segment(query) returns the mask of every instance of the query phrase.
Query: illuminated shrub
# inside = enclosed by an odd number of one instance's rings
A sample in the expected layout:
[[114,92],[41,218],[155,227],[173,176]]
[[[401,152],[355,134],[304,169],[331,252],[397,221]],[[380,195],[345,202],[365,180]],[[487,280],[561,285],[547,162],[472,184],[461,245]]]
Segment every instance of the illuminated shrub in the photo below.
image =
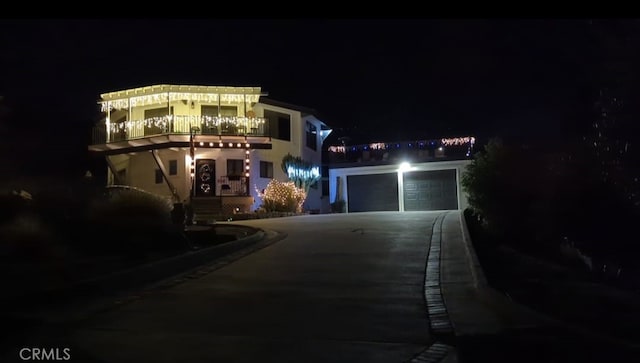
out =
[[262,208],[268,212],[302,212],[302,206],[306,198],[306,194],[303,189],[296,187],[294,182],[281,182],[272,178],[263,193],[259,193],[259,195],[262,200]]

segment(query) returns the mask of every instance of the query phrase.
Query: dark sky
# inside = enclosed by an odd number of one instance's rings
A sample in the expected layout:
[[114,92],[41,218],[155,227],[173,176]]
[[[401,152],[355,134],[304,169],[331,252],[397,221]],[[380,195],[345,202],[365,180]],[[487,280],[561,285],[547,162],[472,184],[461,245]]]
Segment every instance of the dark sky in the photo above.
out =
[[[426,20],[412,19],[338,20],[306,19],[292,20],[168,19],[40,20],[0,20],[0,93],[11,110],[12,119],[20,114],[22,128],[43,143],[72,134],[84,134],[99,116],[96,100],[104,92],[155,84],[232,85],[261,86],[273,99],[315,108],[326,123],[336,130],[334,136],[346,134],[362,141],[388,141],[471,135],[483,138],[499,136],[556,140],[571,135],[576,126],[584,123],[593,101],[593,66],[600,48],[593,42],[587,20],[514,20],[504,19]],[[86,144],[76,142],[67,149],[86,149]]]

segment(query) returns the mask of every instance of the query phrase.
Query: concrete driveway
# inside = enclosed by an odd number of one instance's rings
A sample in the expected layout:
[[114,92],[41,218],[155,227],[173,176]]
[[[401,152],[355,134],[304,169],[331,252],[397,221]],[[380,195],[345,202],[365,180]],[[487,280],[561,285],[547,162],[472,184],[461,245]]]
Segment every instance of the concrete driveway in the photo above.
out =
[[71,358],[100,362],[257,362],[405,362],[432,344],[424,297],[425,268],[433,223],[439,212],[374,212],[370,213],[315,215],[235,222],[287,234],[285,239],[200,277],[166,288],[154,290],[115,309],[101,313],[70,327],[51,328],[28,344],[50,348],[70,348]]

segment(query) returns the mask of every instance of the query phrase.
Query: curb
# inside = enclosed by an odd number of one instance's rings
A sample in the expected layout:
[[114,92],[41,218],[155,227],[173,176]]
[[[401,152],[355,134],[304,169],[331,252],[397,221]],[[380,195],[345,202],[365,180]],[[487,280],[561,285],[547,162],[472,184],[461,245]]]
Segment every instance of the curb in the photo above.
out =
[[261,241],[267,235],[264,230],[260,229],[255,233],[238,239],[202,249],[188,252],[182,254],[151,262],[124,270],[77,282],[73,284],[55,289],[31,293],[17,299],[19,301],[8,301],[9,306],[14,305],[21,307],[28,306],[35,301],[59,302],[72,297],[91,297],[106,292],[110,294],[129,290],[158,282],[176,275],[182,274],[211,262],[215,259],[228,255]]

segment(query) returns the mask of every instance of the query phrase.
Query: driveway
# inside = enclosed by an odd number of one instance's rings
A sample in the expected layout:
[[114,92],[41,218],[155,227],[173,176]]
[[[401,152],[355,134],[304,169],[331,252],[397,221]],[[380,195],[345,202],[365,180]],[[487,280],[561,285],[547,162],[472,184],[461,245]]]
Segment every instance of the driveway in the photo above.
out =
[[433,223],[439,212],[373,212],[369,213],[314,215],[234,222],[286,234],[285,238],[263,249],[197,278],[169,287],[153,290],[116,308],[98,314],[72,326],[44,328],[41,335],[25,343],[33,347],[70,349],[71,358],[100,362],[257,362],[405,362],[432,344],[424,299],[425,267]]

